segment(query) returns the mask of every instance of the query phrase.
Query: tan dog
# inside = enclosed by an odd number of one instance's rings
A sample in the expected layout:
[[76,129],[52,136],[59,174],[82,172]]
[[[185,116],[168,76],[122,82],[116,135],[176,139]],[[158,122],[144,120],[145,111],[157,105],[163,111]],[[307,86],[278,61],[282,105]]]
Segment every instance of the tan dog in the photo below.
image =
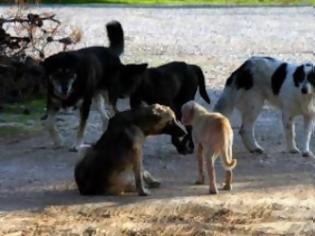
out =
[[217,194],[218,192],[216,185],[216,178],[214,166],[214,163],[217,157],[220,156],[222,165],[226,171],[225,174],[225,182],[222,190],[232,190],[232,169],[237,165],[237,160],[232,158],[233,131],[230,124],[229,120],[224,116],[219,113],[209,113],[204,107],[193,101],[189,101],[183,105],[181,109],[182,113],[182,123],[185,125],[192,125],[193,129],[192,134],[193,141],[195,146],[196,154],[198,161],[198,179],[195,184],[204,184],[204,157],[206,157],[207,166],[210,183],[210,194]]

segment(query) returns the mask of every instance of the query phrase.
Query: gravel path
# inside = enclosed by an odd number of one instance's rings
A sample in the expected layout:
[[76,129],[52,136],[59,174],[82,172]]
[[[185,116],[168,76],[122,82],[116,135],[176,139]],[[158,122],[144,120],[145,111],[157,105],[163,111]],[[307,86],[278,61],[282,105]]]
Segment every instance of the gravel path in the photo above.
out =
[[[238,160],[233,193],[221,193],[217,196],[207,196],[207,186],[196,186],[192,185],[196,175],[196,162],[193,155],[179,156],[169,142],[169,138],[162,137],[150,137],[144,146],[145,166],[163,181],[161,188],[153,191],[153,196],[146,198],[141,198],[132,195],[88,198],[79,196],[73,181],[73,167],[79,158],[76,153],[69,153],[67,149],[55,150],[51,149],[51,142],[46,132],[27,139],[0,140],[0,235],[165,235],[269,235],[287,235],[295,233],[299,235],[314,235],[315,195],[315,164],[314,160],[302,158],[298,155],[288,155],[282,152],[284,148],[279,113],[267,107],[257,123],[258,140],[267,151],[266,155],[255,156],[246,152],[236,132],[234,150],[234,155]],[[268,8],[192,8],[90,7],[60,7],[44,7],[32,9],[36,11],[55,11],[61,20],[82,28],[84,34],[79,47],[98,44],[107,45],[104,27],[105,23],[114,19],[121,22],[125,31],[126,41],[126,49],[123,58],[123,62],[149,62],[151,66],[174,60],[182,60],[200,65],[206,74],[208,94],[215,101],[231,71],[251,55],[268,55],[294,62],[314,61],[315,39],[315,12],[312,7]],[[59,124],[63,134],[67,136],[69,145],[74,141],[77,118],[72,114],[62,115]],[[87,141],[95,141],[100,135],[100,119],[94,111],[89,121]],[[233,118],[233,125],[236,129],[240,123],[237,113]],[[122,110],[127,107],[127,101],[122,101],[119,105]],[[1,15],[9,9],[6,7],[0,7]],[[300,136],[301,126],[300,121],[297,127],[298,137]],[[222,178],[222,172],[218,163],[218,176]],[[311,148],[315,151],[315,145],[313,141]]]

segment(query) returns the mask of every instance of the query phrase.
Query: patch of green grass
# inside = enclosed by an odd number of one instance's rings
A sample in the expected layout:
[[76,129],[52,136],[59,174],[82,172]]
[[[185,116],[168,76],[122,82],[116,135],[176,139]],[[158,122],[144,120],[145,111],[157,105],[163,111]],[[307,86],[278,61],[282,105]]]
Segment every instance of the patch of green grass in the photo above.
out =
[[5,104],[4,108],[0,113],[0,117],[3,123],[4,122],[15,122],[25,124],[30,120],[38,120],[44,113],[45,106],[45,102],[44,99],[37,99],[21,103]]
[[45,100],[43,99],[35,99],[33,100],[32,100],[20,103],[5,104],[2,112],[5,113],[22,114],[23,112],[26,108],[32,112],[38,113],[39,112],[43,112],[43,111],[45,107]]
[[[44,114],[45,104],[44,99],[36,99],[38,100],[33,100],[22,103],[6,104],[5,103],[4,108],[0,113],[0,137],[12,137],[22,135],[29,135],[38,131],[41,130],[42,126],[40,121],[40,117]],[[24,111],[27,109],[29,113]]]
[[9,125],[0,126],[0,141],[2,137],[3,138],[9,138],[14,137],[29,136],[35,134],[41,130],[43,129],[39,126],[34,127],[30,127],[19,124],[11,124]]
[[42,3],[58,3],[67,4],[65,3],[71,4],[75,3],[80,4],[98,3],[111,4],[168,4],[166,5],[173,4],[198,4],[221,5],[239,5],[237,4],[246,5],[308,5],[315,4],[315,0],[54,0],[56,1],[50,0],[43,0]]

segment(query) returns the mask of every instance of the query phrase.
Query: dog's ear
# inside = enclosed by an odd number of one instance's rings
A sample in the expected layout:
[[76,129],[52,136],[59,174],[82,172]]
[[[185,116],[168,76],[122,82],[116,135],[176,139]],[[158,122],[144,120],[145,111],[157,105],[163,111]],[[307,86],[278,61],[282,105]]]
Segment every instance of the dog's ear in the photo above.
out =
[[146,119],[154,122],[158,122],[163,118],[162,115],[163,115],[163,111],[161,110],[161,106],[157,104],[152,104],[154,105],[151,105],[147,107],[146,108],[147,111],[150,111],[147,113],[147,117]]
[[189,102],[185,104],[182,107],[182,115],[181,122],[185,125],[191,125],[192,120],[194,115],[195,103],[193,102]]

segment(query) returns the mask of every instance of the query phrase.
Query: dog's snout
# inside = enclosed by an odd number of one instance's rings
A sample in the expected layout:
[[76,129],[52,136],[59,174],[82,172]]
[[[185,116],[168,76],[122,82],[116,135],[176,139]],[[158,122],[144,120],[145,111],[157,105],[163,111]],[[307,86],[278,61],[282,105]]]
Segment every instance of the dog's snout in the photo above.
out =
[[167,134],[181,137],[182,136],[186,135],[187,133],[184,126],[179,123],[178,121],[174,120],[173,120],[165,126],[162,132],[163,133]]
[[180,123],[178,121],[174,120],[173,123],[174,121],[174,126],[177,128],[178,136],[183,136],[187,134],[185,127]]
[[61,89],[62,94],[67,95],[68,91],[68,87],[64,85],[63,86],[62,84]]
[[302,87],[301,91],[303,95],[304,94],[307,94],[308,91],[306,87]]

